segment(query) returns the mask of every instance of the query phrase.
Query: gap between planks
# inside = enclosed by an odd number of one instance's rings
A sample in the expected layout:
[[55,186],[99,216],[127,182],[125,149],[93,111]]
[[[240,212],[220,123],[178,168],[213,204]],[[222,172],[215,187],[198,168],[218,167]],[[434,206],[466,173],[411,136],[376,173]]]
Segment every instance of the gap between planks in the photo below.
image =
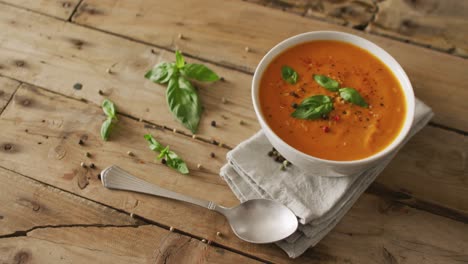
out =
[[[392,190],[377,182],[373,182],[365,192],[382,198],[391,200],[409,207],[444,217],[464,223],[468,223],[468,215],[453,209],[415,198],[410,194]],[[26,82],[5,76],[5,77],[19,82],[21,84],[16,88],[15,93],[22,84],[30,85],[51,93],[79,102],[101,107],[85,99],[79,99],[69,96]],[[132,120],[144,123],[146,128],[164,130],[173,132],[173,129],[164,125],[157,124],[144,120],[140,121],[140,119],[129,114],[117,112],[120,115],[126,117]],[[224,148],[230,150],[232,148],[224,144],[221,146],[210,141],[212,140],[201,138],[198,135],[195,139],[202,142]],[[135,216],[147,223],[151,223],[165,229],[170,229],[170,227],[142,217],[140,216]],[[89,200],[108,207],[123,213],[130,215],[128,212],[118,209],[88,198],[77,195],[82,198]],[[431,123],[428,125],[444,130],[452,131],[452,129],[448,129],[442,125]],[[21,175],[51,187],[56,188],[56,187],[22,174]],[[182,131],[177,131],[177,133],[186,137],[192,138],[190,135]],[[180,233],[183,234],[200,239],[204,239],[188,233],[182,232]],[[234,252],[236,250],[221,245],[217,246],[222,247]],[[467,133],[462,131],[453,131],[466,136]],[[18,173],[7,168],[0,166],[0,167],[13,172]],[[71,194],[76,195],[68,191],[57,188],[63,191]],[[257,258],[254,256],[248,256],[252,258]],[[4,77],[1,73],[0,76]],[[11,102],[13,96],[10,99]]]
[[0,74],[0,77],[4,77],[8,79],[13,80],[18,82],[17,86],[15,87],[13,92],[11,94],[6,103],[0,111],[0,117],[1,117],[3,113],[14,97],[19,88],[22,84],[22,82],[9,77],[4,76]]
[[[27,236],[28,233],[38,229],[57,228],[83,227],[114,228],[129,228],[127,227],[137,228],[141,226],[153,226],[186,236],[192,239],[196,239],[200,241],[206,240],[205,238],[188,233],[178,229],[171,230],[171,226],[164,225],[152,220],[126,211],[88,198],[58,187],[49,184],[31,177],[2,166],[0,164],[0,168],[13,173],[21,177],[23,177],[50,188],[56,189],[68,194],[97,204],[127,215],[142,222],[142,224],[126,225],[97,224],[80,224],[58,225],[49,225],[35,226],[26,230],[19,230],[9,234],[4,235],[0,235],[0,239],[5,238],[18,237]],[[214,241],[210,241],[210,245],[216,247],[259,261],[266,263],[272,263],[269,261],[258,257],[218,243]],[[44,89],[39,87],[37,88]]]
[[79,0],[79,2],[77,3],[67,19],[68,22],[72,22],[72,19],[75,14],[80,6],[84,0]]
[[[20,9],[26,10],[33,13],[42,15],[48,17],[58,20],[66,22],[68,20],[43,12],[42,12],[28,8],[24,6],[14,4],[0,0],[0,4],[9,6]],[[74,7],[77,9],[72,12],[73,16],[77,10],[78,4]],[[71,22],[72,16],[70,16],[68,21]],[[80,5],[81,3],[84,0],[80,0]]]

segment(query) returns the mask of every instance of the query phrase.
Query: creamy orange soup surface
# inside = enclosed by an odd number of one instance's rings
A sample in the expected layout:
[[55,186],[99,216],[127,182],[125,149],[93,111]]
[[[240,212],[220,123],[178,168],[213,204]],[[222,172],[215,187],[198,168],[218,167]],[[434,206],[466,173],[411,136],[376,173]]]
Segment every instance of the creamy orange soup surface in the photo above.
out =
[[[393,141],[400,131],[403,125],[406,112],[405,98],[401,87],[398,81],[391,71],[377,58],[365,50],[347,43],[335,41],[312,41],[292,47],[279,55],[272,61],[263,74],[260,84],[259,95],[262,113],[271,129],[282,139],[291,146],[309,155],[327,160],[346,161],[362,159],[370,156],[382,150]],[[300,119],[291,116],[304,99],[316,95],[327,95],[332,99],[333,105],[332,111],[318,119]],[[324,75],[338,81],[341,88],[346,87],[354,88],[362,97],[369,107],[363,107],[344,100],[338,92],[329,91],[317,83],[313,78],[314,74]],[[282,66],[289,66],[297,72],[298,78],[295,84],[289,83],[282,78]]]

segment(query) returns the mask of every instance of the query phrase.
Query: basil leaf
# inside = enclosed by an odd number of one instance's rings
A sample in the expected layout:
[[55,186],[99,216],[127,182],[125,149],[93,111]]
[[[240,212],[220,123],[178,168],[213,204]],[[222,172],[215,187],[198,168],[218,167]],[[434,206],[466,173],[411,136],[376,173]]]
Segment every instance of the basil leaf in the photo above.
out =
[[320,75],[314,74],[313,77],[316,82],[321,86],[325,88],[330,91],[335,92],[340,88],[340,84],[335,80],[324,75]]
[[345,100],[359,106],[367,108],[368,106],[364,99],[359,93],[358,91],[353,88],[340,88],[339,91],[340,96]]
[[116,118],[116,112],[114,103],[107,99],[105,99],[102,103],[102,108],[105,114],[109,117]]
[[181,173],[184,174],[188,174],[189,172],[189,170],[186,164],[178,155],[171,151],[170,150],[166,156],[166,164],[170,167],[175,169]]
[[308,119],[312,120],[314,119],[318,119],[325,115],[329,113],[333,110],[333,103],[332,99],[328,96],[324,95],[315,95],[304,99],[291,115],[292,116],[299,119]]
[[149,134],[147,134],[143,137],[150,143],[150,149],[156,152],[160,152],[160,154],[156,157],[159,159],[163,159],[163,157],[166,161],[166,165],[178,171],[183,174],[188,174],[189,170],[186,164],[177,154],[172,151],[169,150],[169,146],[164,147]]
[[107,141],[110,135],[110,133],[114,125],[112,117],[108,117],[104,122],[101,127],[101,131],[100,131],[102,139],[105,141]]
[[177,70],[176,65],[173,63],[162,62],[153,67],[153,69],[152,69],[145,74],[145,78],[146,78],[156,83],[162,84],[167,83]]
[[150,144],[150,146],[149,146],[152,151],[156,151],[161,152],[163,150],[163,146],[152,137],[153,136],[149,134],[145,134],[144,137]]
[[281,71],[283,80],[291,84],[295,84],[296,83],[298,79],[298,75],[296,71],[290,67],[288,66],[282,66],[282,67]]
[[191,79],[193,79],[204,82],[211,82],[219,80],[219,76],[217,74],[207,67],[203,65],[199,64],[186,64],[184,68],[181,70],[184,75]]
[[170,79],[166,92],[166,98],[169,108],[175,117],[186,127],[193,133],[196,133],[199,123],[202,110],[200,101],[197,93],[194,88],[191,84],[185,77],[181,76],[176,76]]
[[176,64],[177,68],[181,69],[182,68],[185,66],[185,61],[183,56],[180,52],[179,50],[176,50],[175,54],[176,60]]

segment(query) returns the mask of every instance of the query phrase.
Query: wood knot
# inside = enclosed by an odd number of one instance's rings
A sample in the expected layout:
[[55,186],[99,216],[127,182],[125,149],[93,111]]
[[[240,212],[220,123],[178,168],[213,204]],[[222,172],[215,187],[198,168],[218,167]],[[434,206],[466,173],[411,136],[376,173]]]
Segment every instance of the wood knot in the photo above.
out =
[[25,66],[25,62],[21,60],[17,60],[16,59],[15,64],[17,67],[21,67]]
[[419,26],[416,22],[413,21],[408,19],[403,19],[401,23],[401,31],[405,31],[400,33],[405,33],[405,32],[410,30],[415,29]]
[[15,254],[14,259],[14,263],[17,264],[25,264],[30,262],[31,258],[31,253],[26,251],[21,250]]
[[29,106],[31,103],[32,102],[28,99],[23,100],[21,103],[23,106]]
[[8,143],[3,145],[3,149],[6,151],[12,151],[13,149],[13,145]]
[[72,43],[73,46],[79,50],[81,50],[83,46],[87,45],[86,44],[83,40],[75,38],[68,38],[68,42],[69,40],[71,44]]

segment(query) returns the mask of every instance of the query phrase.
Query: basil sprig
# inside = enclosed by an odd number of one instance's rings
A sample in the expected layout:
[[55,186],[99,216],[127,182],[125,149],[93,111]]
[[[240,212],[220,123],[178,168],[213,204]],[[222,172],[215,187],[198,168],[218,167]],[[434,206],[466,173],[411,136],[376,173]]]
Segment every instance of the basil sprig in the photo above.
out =
[[184,58],[180,51],[175,52],[176,59],[175,63],[162,62],[158,64],[145,74],[145,78],[159,84],[167,84],[166,99],[170,110],[179,121],[193,133],[197,131],[202,111],[201,102],[195,89],[189,80],[195,80],[205,82],[211,82],[219,80],[219,76],[209,68],[201,64],[194,64],[186,63]]
[[368,105],[358,91],[353,88],[350,88],[346,87],[348,88],[343,88],[339,89],[340,98],[341,96],[344,100],[360,106],[366,108],[368,107]]
[[283,80],[291,84],[295,84],[298,80],[298,74],[294,69],[290,67],[285,65],[286,66],[282,66],[281,73]]
[[302,101],[291,115],[292,116],[299,119],[307,119],[312,120],[321,118],[323,115],[327,115],[329,113],[333,110],[333,103],[332,99],[328,96],[324,95],[317,95],[306,98]]
[[164,147],[164,146],[154,139],[152,135],[151,134],[147,134],[143,136],[149,143],[149,148],[153,151],[160,153],[157,157],[159,160],[164,159],[167,166],[172,168],[178,171],[183,174],[188,174],[189,170],[185,162],[175,153],[169,149],[169,146]]
[[107,118],[102,124],[100,133],[103,140],[107,141],[110,135],[110,133],[115,124],[118,120],[116,114],[116,109],[114,103],[107,99],[105,99],[102,103],[102,108],[104,113],[106,114]]
[[368,106],[364,99],[359,93],[356,89],[347,87],[345,88],[340,88],[340,86],[339,82],[335,80],[324,75],[320,75],[314,74],[316,75],[313,75],[314,80],[321,86],[332,92],[339,92],[340,97],[341,97],[346,101],[350,102],[356,105],[367,108]]
[[313,77],[316,82],[321,86],[332,92],[337,92],[340,87],[340,83],[335,80],[324,75],[322,75],[314,74]]

